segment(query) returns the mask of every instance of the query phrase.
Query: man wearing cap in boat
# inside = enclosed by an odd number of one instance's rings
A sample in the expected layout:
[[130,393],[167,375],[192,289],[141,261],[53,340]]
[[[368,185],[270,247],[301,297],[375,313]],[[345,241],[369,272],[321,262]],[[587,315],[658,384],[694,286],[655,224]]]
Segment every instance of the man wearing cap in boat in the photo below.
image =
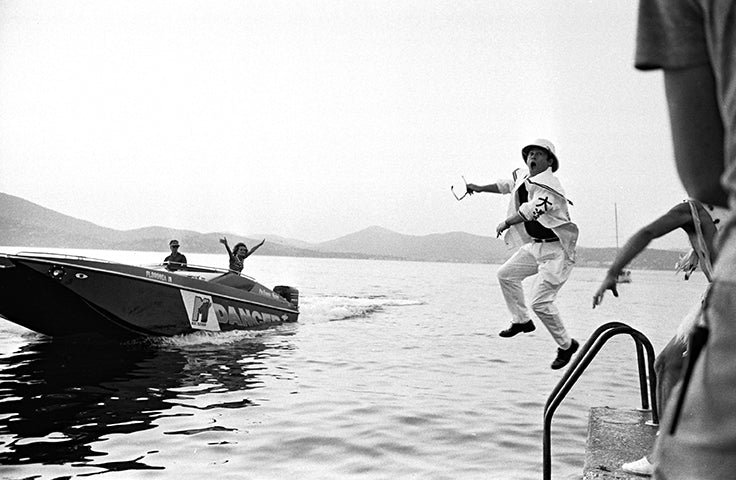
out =
[[532,288],[531,308],[548,330],[558,345],[557,355],[551,365],[551,369],[559,369],[568,364],[579,345],[567,332],[554,301],[560,289],[568,279],[575,261],[575,250],[578,237],[578,227],[571,221],[568,206],[569,202],[559,180],[554,174],[560,167],[553,143],[547,140],[539,139],[522,148],[522,156],[528,169],[518,169],[513,172],[513,179],[503,179],[488,185],[467,184],[468,193],[486,192],[512,195],[507,216],[496,228],[497,237],[505,231],[504,240],[508,246],[519,248],[498,270],[497,275],[506,303],[512,315],[512,324],[499,335],[506,338],[535,330],[535,326],[528,313],[521,281],[536,274]]
[[185,256],[179,252],[180,243],[176,239],[169,241],[169,245],[171,250],[171,254],[164,259],[164,264],[166,264],[166,268],[173,271],[178,269],[187,264],[187,260]]

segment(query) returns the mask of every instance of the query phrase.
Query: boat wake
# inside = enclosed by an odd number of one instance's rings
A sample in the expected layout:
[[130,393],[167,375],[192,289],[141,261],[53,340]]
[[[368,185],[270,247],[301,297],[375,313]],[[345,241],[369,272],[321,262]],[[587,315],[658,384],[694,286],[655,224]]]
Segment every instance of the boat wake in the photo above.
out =
[[202,345],[228,345],[240,342],[246,340],[254,339],[263,334],[263,331],[249,330],[234,330],[225,332],[211,332],[203,331],[170,337],[162,337],[146,339],[145,342],[158,346],[183,348]]
[[[261,330],[234,330],[223,332],[214,332],[202,331],[169,337],[150,337],[143,339],[128,340],[123,343],[131,345],[148,346],[179,349],[203,348],[232,345],[244,342],[258,341],[265,336],[272,336],[276,330],[282,334],[298,328],[299,324],[339,321],[365,318],[390,309],[425,305],[424,301],[413,299],[392,297],[383,295],[369,296],[316,295],[318,296],[303,296],[300,300],[300,314],[298,322],[273,327]],[[47,337],[11,323],[3,321],[0,338],[0,346],[13,340],[17,341],[27,341],[34,338],[43,339]]]
[[337,321],[363,318],[390,308],[424,305],[424,302],[415,300],[395,298],[384,296],[361,297],[355,296],[338,296],[324,295],[326,296],[302,297],[300,304],[300,323],[318,323],[328,321]]
[[304,296],[300,299],[300,314],[298,323],[278,326],[263,330],[236,330],[216,333],[203,331],[171,337],[148,338],[144,341],[160,346],[186,349],[191,348],[236,344],[241,342],[258,341],[264,336],[272,336],[277,331],[281,333],[298,329],[299,324],[338,321],[362,318],[394,308],[424,305],[422,301],[384,296],[372,296],[368,297],[328,295]]

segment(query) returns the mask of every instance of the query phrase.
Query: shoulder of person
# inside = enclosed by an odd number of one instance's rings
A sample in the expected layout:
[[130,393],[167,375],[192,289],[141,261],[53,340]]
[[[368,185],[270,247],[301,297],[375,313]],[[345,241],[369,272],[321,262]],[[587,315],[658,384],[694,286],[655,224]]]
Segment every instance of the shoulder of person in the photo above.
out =
[[708,216],[708,213],[703,204],[696,200],[687,199],[675,205],[671,208],[661,217],[676,217],[689,220],[690,221],[694,220],[693,213],[699,217]]
[[552,173],[551,169],[548,169],[530,178],[529,177],[528,182],[532,185],[544,188],[551,189],[562,192],[562,185],[558,177]]
[[518,168],[512,171],[512,178],[514,182],[517,182],[524,179],[529,176],[529,172],[527,169],[523,168]]

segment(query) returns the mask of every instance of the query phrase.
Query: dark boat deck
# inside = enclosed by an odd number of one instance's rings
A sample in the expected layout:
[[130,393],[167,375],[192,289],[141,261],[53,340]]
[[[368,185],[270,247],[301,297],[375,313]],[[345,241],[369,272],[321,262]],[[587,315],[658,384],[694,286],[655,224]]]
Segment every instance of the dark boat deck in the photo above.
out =
[[584,468],[582,480],[624,480],[640,480],[648,477],[628,473],[621,470],[621,464],[636,460],[649,453],[654,443],[658,427],[645,423],[651,420],[651,412],[632,409],[615,409],[607,407],[595,407],[590,410],[590,415]]

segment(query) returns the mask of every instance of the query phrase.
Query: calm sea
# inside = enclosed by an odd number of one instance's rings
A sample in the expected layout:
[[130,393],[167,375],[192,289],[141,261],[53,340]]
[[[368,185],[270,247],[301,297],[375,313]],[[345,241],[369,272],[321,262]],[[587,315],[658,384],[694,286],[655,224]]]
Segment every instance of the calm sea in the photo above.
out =
[[[543,404],[563,373],[549,368],[557,347],[540,323],[535,332],[505,340],[496,334],[510,321],[495,278],[496,265],[432,263],[254,256],[247,260],[246,272],[268,286],[287,283],[301,290],[300,322],[263,331],[210,336],[196,335],[145,343],[72,347],[43,337],[0,319],[0,478],[203,479],[541,479]],[[602,306],[592,311],[592,297],[604,270],[578,268],[560,294],[558,304],[570,332],[582,342],[599,324],[614,320],[631,324],[648,336],[658,352],[674,332],[681,316],[697,301],[706,284],[700,272],[687,282],[672,272],[633,271],[633,283],[621,286],[621,298],[607,296]],[[553,479],[581,478],[589,410],[591,406],[635,407],[639,405],[633,341],[617,336],[607,345],[556,412],[552,428]],[[161,261],[167,252],[65,251],[138,265]],[[225,267],[226,256],[188,254],[190,263]],[[59,311],[58,322],[74,322]]]

